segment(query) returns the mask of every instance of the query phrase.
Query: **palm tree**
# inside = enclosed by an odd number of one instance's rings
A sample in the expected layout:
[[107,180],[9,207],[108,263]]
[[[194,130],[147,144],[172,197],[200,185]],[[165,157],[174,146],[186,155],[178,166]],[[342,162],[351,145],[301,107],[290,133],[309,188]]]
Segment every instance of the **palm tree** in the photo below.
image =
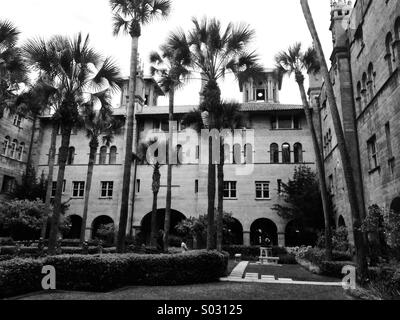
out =
[[54,210],[51,221],[51,228],[49,240],[49,253],[54,254],[56,250],[56,244],[59,233],[59,224],[62,207],[61,197],[72,128],[80,121],[80,111],[85,103],[93,99],[95,94],[109,88],[117,91],[121,82],[119,70],[110,58],[103,59],[100,54],[90,47],[88,35],[85,39],[79,34],[72,39],[61,36],[56,36],[47,41],[41,39],[31,40],[26,43],[23,48],[24,54],[32,69],[47,77],[47,85],[54,88],[53,100],[57,101],[58,108],[53,117],[61,126],[61,146],[59,150],[59,166],[56,192],[54,202]]
[[361,209],[358,204],[355,180],[353,173],[350,157],[346,143],[340,116],[335,97],[332,83],[322,47],[314,22],[307,0],[300,0],[304,16],[314,43],[315,48],[320,65],[322,75],[324,79],[329,104],[335,133],[336,133],[337,143],[343,167],[344,177],[347,189],[349,202],[352,216],[354,239],[356,249],[358,272],[359,270],[359,278],[362,282],[367,277],[368,271],[368,267],[366,257],[366,248],[363,234],[361,230],[362,220]]
[[[202,75],[206,83],[203,93],[204,99],[200,107],[202,112],[208,112],[209,120],[207,128],[211,129],[215,128],[215,109],[221,102],[221,93],[217,81],[225,76],[229,71],[237,75],[239,79],[238,72],[242,72],[242,75],[261,72],[262,68],[257,63],[257,58],[255,54],[246,51],[254,35],[254,31],[247,25],[234,25],[230,22],[224,31],[219,20],[203,18],[202,22],[193,17],[194,29],[189,34],[188,41],[192,54],[193,65]],[[216,175],[215,166],[212,162],[212,144],[210,140],[209,147],[208,186],[208,214],[207,247],[210,250],[215,248],[214,234],[215,188]]]
[[159,83],[164,92],[169,93],[169,135],[168,142],[169,154],[167,173],[167,191],[164,230],[164,252],[168,251],[169,234],[170,230],[171,211],[172,189],[173,145],[172,147],[173,135],[174,107],[174,98],[176,90],[182,87],[190,74],[189,68],[191,65],[191,54],[188,49],[186,37],[182,30],[175,33],[172,33],[165,44],[161,46],[161,54],[154,52],[150,54],[150,61],[152,64],[152,75],[158,75],[160,78]]
[[158,199],[158,195],[160,188],[160,183],[161,177],[160,170],[161,164],[155,160],[155,155],[149,153],[149,148],[157,142],[156,138],[143,142],[139,145],[138,160],[143,164],[151,165],[153,167],[152,182],[152,188],[153,198],[151,220],[151,231],[150,242],[151,246],[156,247],[157,245],[157,236],[158,232],[157,227],[157,211],[158,207],[157,203]]
[[16,46],[19,39],[20,32],[18,30],[10,21],[4,20],[0,20],[0,117],[1,119],[5,108],[10,108],[22,83],[28,83],[29,81],[27,75],[27,68],[23,60],[20,49]]
[[307,121],[311,134],[317,166],[320,189],[324,213],[325,229],[325,235],[326,257],[328,260],[332,260],[332,241],[330,220],[332,215],[331,208],[329,202],[323,157],[318,141],[312,114],[306,94],[304,86],[304,82],[305,78],[303,74],[304,69],[308,73],[314,73],[319,71],[319,64],[316,58],[316,54],[314,48],[309,48],[306,52],[302,52],[301,43],[296,43],[296,44],[288,48],[288,50],[279,52],[275,58],[277,65],[277,72],[281,74],[286,74],[289,76],[294,73],[300,92]]
[[[125,250],[125,241],[128,218],[129,192],[131,174],[132,156],[132,151],[136,153],[136,141],[134,141],[134,136],[136,129],[134,110],[136,98],[136,84],[138,57],[138,42],[141,35],[141,29],[142,25],[150,23],[154,19],[158,17],[165,17],[170,13],[171,2],[168,0],[110,0],[111,8],[114,14],[113,18],[114,22],[113,31],[114,35],[118,35],[120,32],[130,35],[132,39],[129,90],[129,105],[127,111],[127,135],[125,149],[125,153],[124,170],[122,188],[120,217],[117,244],[117,251],[121,253]],[[134,143],[135,149],[131,148]]]
[[[85,197],[83,215],[80,238],[82,244],[85,240],[85,234],[87,222],[88,209],[93,173],[97,151],[99,147],[99,143],[100,136],[105,145],[109,146],[113,139],[114,134],[118,132],[121,126],[121,125],[113,116],[111,101],[110,92],[108,90],[92,96],[96,98],[86,104],[84,112],[84,127],[86,131],[86,135],[89,140],[89,150],[90,148],[89,158],[85,188]],[[96,111],[93,107],[100,102],[100,110]]]

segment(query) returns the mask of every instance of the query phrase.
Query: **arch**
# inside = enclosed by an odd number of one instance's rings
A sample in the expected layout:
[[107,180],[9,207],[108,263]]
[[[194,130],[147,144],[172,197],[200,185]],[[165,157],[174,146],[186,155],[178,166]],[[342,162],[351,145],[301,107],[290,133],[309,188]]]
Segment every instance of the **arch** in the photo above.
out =
[[66,218],[69,220],[70,228],[69,232],[63,237],[66,239],[79,239],[82,225],[82,217],[81,217],[77,215],[71,215]]
[[239,220],[231,216],[224,227],[224,232],[223,239],[224,245],[243,245],[243,227]]
[[297,163],[302,163],[303,161],[303,153],[302,144],[300,143],[296,143],[294,146],[294,162]]
[[3,143],[3,150],[2,154],[6,156],[8,155],[8,150],[10,143],[11,140],[9,136],[6,136]]
[[117,156],[117,148],[116,146],[112,146],[110,149],[109,162],[110,165],[112,165],[116,164]]
[[274,143],[273,142],[270,146],[270,155],[271,159],[270,162],[273,163],[279,163],[279,148],[278,144]]
[[234,144],[233,149],[233,164],[241,164],[241,145],[239,144]]
[[104,165],[106,164],[107,152],[107,148],[106,146],[102,146],[100,149],[100,153],[99,162],[100,165]]
[[21,142],[19,148],[18,147],[18,152],[17,156],[18,160],[22,161],[25,148],[25,143],[23,142]]
[[[111,217],[104,215],[95,218],[92,223],[92,239],[98,239],[110,242],[113,242],[114,238],[114,225],[115,227],[114,221]],[[107,234],[100,232],[100,228],[104,229],[106,226],[107,228],[110,232]]]
[[[151,227],[151,221],[152,211],[144,216],[141,222],[141,235],[147,245],[150,243]],[[174,228],[182,221],[186,219],[186,216],[180,212],[176,210],[171,210],[171,214],[170,235],[174,235],[177,236],[178,234]],[[165,213],[165,209],[157,209],[157,230],[164,230]]]
[[74,147],[70,147],[68,151],[67,165],[73,165],[74,163],[75,152],[75,148]]
[[394,199],[391,204],[390,209],[392,211],[397,214],[400,214],[400,197],[398,197]]
[[251,245],[265,245],[265,239],[268,237],[271,241],[273,245],[278,245],[278,240],[277,227],[275,223],[271,220],[266,218],[262,218],[254,221],[250,228],[250,235]]
[[176,148],[176,160],[178,165],[182,164],[183,155],[182,146],[181,144],[178,144]]
[[229,163],[231,162],[230,155],[230,146],[229,144],[225,144],[223,145],[224,153],[224,163]]
[[374,74],[374,70],[372,62],[368,65],[368,80],[367,84],[370,96],[370,98],[372,98],[374,94],[374,78],[375,78]]
[[288,164],[286,163],[291,163],[291,155],[290,144],[288,143],[284,143],[282,146],[282,162]]
[[253,164],[253,148],[252,144],[248,143],[244,145],[244,158],[245,164]]
[[340,215],[338,219],[338,223],[337,226],[340,227],[346,227],[346,225],[344,217],[341,215]]
[[18,145],[18,140],[16,139],[14,139],[12,143],[9,156],[12,158],[16,158]]
[[387,61],[390,74],[393,72],[392,57],[392,48],[393,38],[391,32],[389,32],[386,37],[385,43],[386,47],[386,55],[385,57]]

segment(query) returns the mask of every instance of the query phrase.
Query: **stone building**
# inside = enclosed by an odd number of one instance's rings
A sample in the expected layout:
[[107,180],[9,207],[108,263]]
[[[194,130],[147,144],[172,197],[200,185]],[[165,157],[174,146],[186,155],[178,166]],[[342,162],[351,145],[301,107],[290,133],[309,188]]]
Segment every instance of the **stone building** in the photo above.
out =
[[[400,212],[400,163],[398,162],[400,141],[400,73],[400,1],[357,0],[353,8],[351,1],[332,1],[331,18],[331,27],[333,43],[333,51],[331,57],[332,65],[330,73],[349,151],[357,187],[358,200],[364,216],[369,206],[376,204]],[[310,75],[310,101],[319,111],[321,123],[321,144],[324,151],[326,175],[335,212],[336,224],[351,227],[351,218],[341,163],[324,85],[319,75]]]

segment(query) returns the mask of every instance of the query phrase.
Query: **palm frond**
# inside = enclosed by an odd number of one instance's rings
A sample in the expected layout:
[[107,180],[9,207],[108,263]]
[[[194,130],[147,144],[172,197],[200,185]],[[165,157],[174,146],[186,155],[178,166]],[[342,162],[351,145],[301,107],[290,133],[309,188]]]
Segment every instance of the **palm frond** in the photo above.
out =
[[113,18],[113,27],[112,25],[113,31],[113,35],[116,36],[121,32],[125,35],[129,35],[130,33],[131,21],[129,20],[124,19],[119,13],[114,13]]

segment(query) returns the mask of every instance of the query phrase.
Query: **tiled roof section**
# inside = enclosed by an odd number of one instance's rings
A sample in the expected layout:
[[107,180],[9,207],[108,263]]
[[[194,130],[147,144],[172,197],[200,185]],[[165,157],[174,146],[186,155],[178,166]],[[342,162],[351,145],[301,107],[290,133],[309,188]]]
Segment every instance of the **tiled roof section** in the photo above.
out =
[[[167,106],[157,106],[155,107],[148,107],[138,108],[139,110],[135,113],[138,115],[159,115],[168,114],[169,112],[169,107]],[[198,106],[194,105],[190,106],[175,106],[174,109],[174,114],[185,114],[193,110],[198,108]]]
[[285,111],[300,110],[304,109],[302,105],[287,104],[271,103],[262,103],[252,102],[254,103],[249,102],[251,103],[246,103],[242,104],[241,110],[245,112],[261,112],[266,111],[264,112],[271,111]]

